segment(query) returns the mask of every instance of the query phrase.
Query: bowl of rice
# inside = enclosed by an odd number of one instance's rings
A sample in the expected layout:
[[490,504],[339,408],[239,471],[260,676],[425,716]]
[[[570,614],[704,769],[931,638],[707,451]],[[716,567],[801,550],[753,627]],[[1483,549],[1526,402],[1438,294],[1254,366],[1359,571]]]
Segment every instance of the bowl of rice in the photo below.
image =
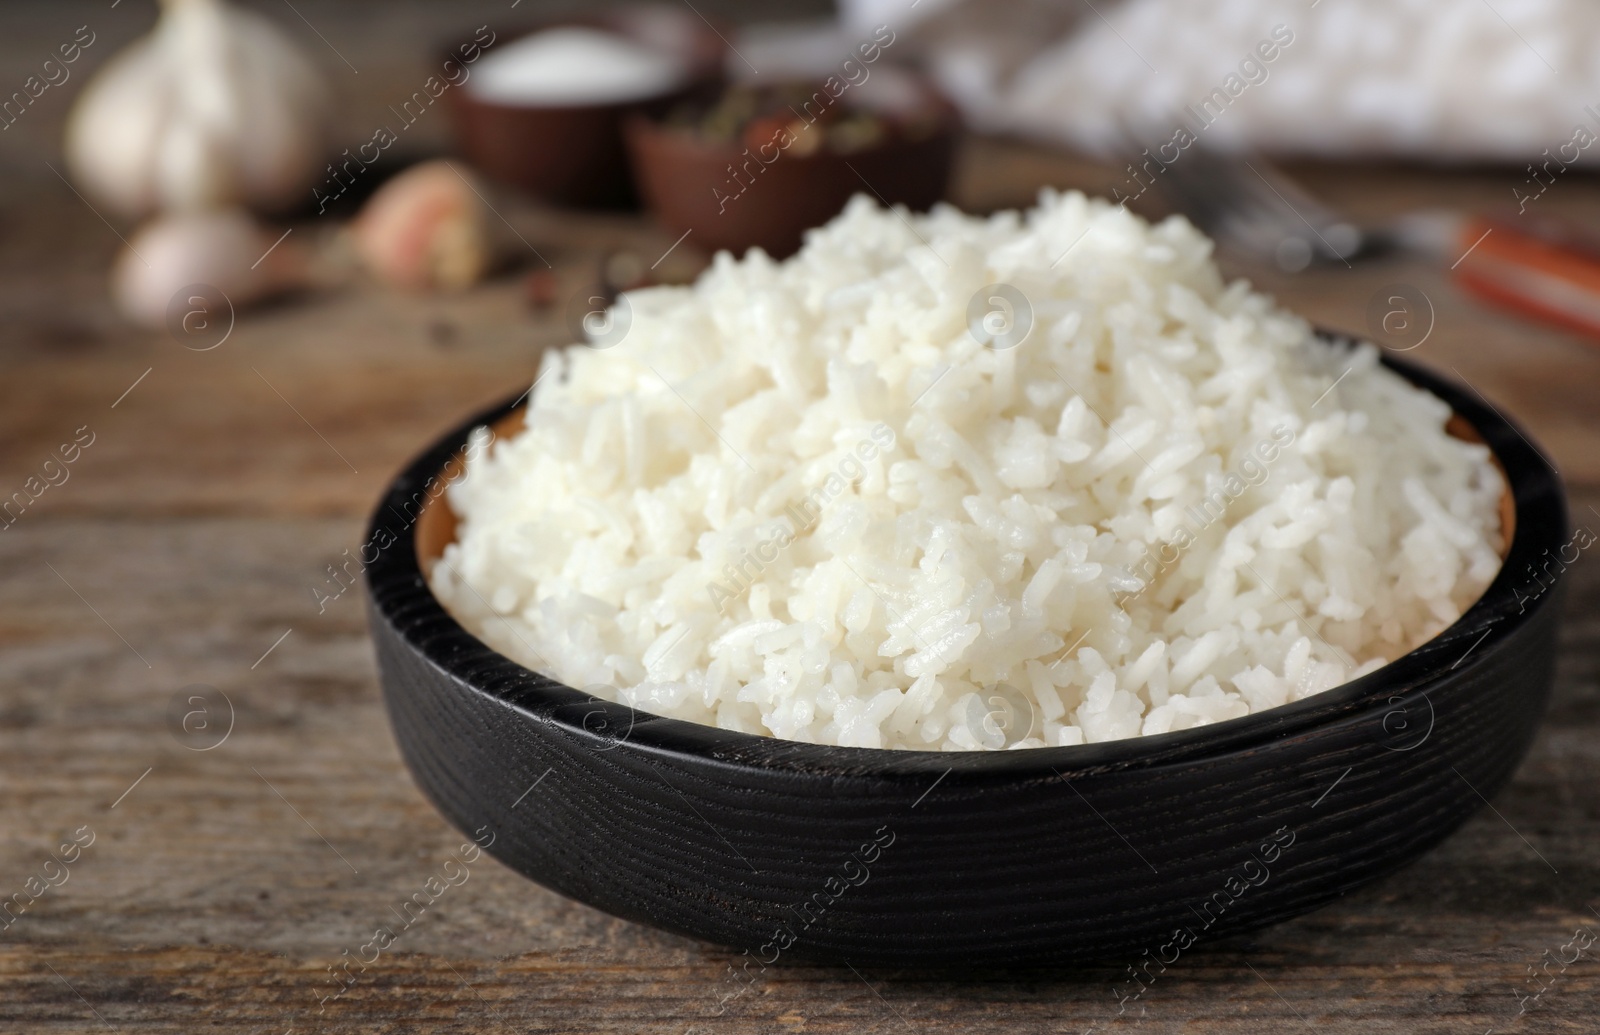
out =
[[1568,533],[1560,478],[1526,436],[1477,393],[1365,344],[1326,336],[1215,266],[1209,241],[1182,218],[1152,225],[1108,202],[1045,191],[1035,209],[976,218],[942,206],[921,217],[856,198],[787,261],[722,253],[695,285],[631,291],[584,325],[588,341],[546,355],[534,386],[447,433],[398,476],[375,511],[363,557],[384,696],[403,756],[439,811],[518,872],[609,913],[742,950],[739,983],[782,958],[930,967],[1074,962],[1118,956],[1162,969],[1195,943],[1297,915],[1398,867],[1448,835],[1508,779],[1533,737],[1551,682],[1560,593],[1540,573]]

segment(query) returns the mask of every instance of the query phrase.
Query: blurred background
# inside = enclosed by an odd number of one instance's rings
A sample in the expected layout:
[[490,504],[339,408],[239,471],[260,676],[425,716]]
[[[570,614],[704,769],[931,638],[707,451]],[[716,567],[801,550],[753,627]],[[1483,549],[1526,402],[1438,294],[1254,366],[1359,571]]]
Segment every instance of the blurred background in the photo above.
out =
[[[518,364],[491,375],[504,388],[530,376],[539,348],[584,337],[584,316],[628,286],[690,280],[716,249],[760,246],[781,257],[856,191],[921,208],[941,197],[971,212],[1027,206],[1045,186],[1104,195],[1152,218],[1183,211],[1217,238],[1226,270],[1253,278],[1317,323],[1440,360],[1529,418],[1557,454],[1571,450],[1548,395],[1587,391],[1600,324],[1594,181],[1600,74],[1589,8],[1570,2],[1518,6],[1515,25],[1481,3],[1288,5],[1246,0],[1208,6],[1173,0],[1088,4],[938,0],[564,7],[528,0],[503,5],[170,3],[160,24],[155,3],[8,4],[0,127],[6,353],[64,376],[68,356],[139,375],[163,355],[182,363],[228,325],[231,343],[307,351],[320,363],[444,356],[455,372],[509,348]],[[342,379],[312,379],[318,412],[357,439],[376,430],[350,408],[384,393],[339,394]],[[425,429],[486,392],[451,375],[410,404]],[[1484,333],[1520,338],[1513,369],[1475,367]],[[295,494],[326,501],[325,474],[307,461]],[[132,507],[175,488],[107,489]],[[233,439],[197,435],[198,464]],[[169,420],[200,419],[195,407],[167,408]]]
[[[1321,327],[1362,337],[1465,382],[1528,429],[1566,477],[1580,522],[1600,515],[1600,9],[1582,2],[1193,0],[684,2],[637,6],[339,0],[8,0],[0,14],[0,733],[0,876],[21,886],[59,832],[89,824],[102,838],[63,886],[0,936],[0,1030],[79,1030],[105,1020],[133,1030],[273,1030],[303,1024],[325,969],[458,840],[405,778],[381,712],[354,561],[367,512],[399,466],[450,425],[528,388],[546,348],[620,333],[606,308],[630,288],[692,280],[720,247],[788,254],[854,192],[922,208],[942,199],[974,213],[1028,206],[1045,187],[1102,195],[1152,219],[1182,212],[1215,236],[1224,271],[1249,278]],[[407,942],[385,979],[339,1003],[340,1021],[372,1030],[486,1030],[481,1017],[541,1017],[565,1030],[675,1019],[714,1030],[858,1031],[894,1021],[892,977],[793,968],[741,1019],[713,1019],[726,953],[613,920],[487,866]],[[1400,1023],[1425,1001],[1429,1023],[1498,1024],[1555,919],[1582,896],[1513,856],[1491,814],[1394,880],[1261,936],[1278,955],[1251,955],[1279,992],[1328,994],[1304,959],[1332,930],[1368,978],[1347,1012]],[[1553,722],[1500,807],[1563,871],[1587,858],[1578,787],[1593,766],[1593,607],[1572,622]],[[954,1024],[997,1023],[985,1004],[1003,1000],[1017,1030],[1095,1011],[1103,985],[994,984],[983,1001],[931,983],[902,993]],[[1295,1020],[1223,950],[1190,1005]],[[1374,976],[1392,961],[1441,958],[1455,965],[1450,981]],[[197,745],[182,703],[199,696],[222,739]]]

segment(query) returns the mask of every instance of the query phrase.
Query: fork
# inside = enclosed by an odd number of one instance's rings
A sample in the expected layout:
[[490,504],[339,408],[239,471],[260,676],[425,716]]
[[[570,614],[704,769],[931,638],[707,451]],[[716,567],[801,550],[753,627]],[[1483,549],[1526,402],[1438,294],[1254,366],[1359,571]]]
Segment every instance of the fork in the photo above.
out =
[[1318,200],[1258,156],[1228,156],[1195,144],[1169,164],[1145,154],[1139,170],[1149,177],[1152,165],[1156,168],[1154,183],[1172,204],[1211,236],[1270,260],[1287,272],[1296,272],[1313,264],[1348,264],[1352,261],[1391,251],[1395,243],[1391,234],[1364,229]]
[[1413,211],[1383,226],[1362,226],[1314,197],[1257,155],[1222,155],[1195,143],[1168,164],[1144,152],[1130,164],[1149,176],[1174,207],[1214,238],[1272,262],[1289,273],[1315,265],[1344,265],[1402,251],[1444,262],[1458,285],[1481,301],[1600,339],[1600,239],[1575,224],[1549,220],[1488,218],[1447,211]]

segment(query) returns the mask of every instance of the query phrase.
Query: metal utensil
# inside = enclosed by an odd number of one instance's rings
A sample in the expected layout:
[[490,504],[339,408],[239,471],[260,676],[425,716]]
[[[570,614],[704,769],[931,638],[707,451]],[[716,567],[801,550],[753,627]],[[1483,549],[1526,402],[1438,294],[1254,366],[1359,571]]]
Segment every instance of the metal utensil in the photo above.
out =
[[1445,211],[1414,211],[1379,227],[1361,226],[1308,193],[1257,155],[1221,155],[1195,144],[1169,164],[1153,159],[1146,150],[1136,162],[1179,211],[1216,239],[1270,261],[1289,273],[1317,264],[1345,264],[1402,250],[1430,257],[1448,268],[1456,284],[1480,301],[1600,339],[1600,238],[1568,221],[1526,218],[1493,219]]
[[1194,144],[1171,163],[1144,161],[1144,170],[1156,165],[1155,184],[1175,207],[1213,237],[1276,263],[1284,271],[1296,272],[1313,264],[1348,263],[1393,249],[1393,234],[1364,229],[1317,199],[1257,155],[1225,155]]

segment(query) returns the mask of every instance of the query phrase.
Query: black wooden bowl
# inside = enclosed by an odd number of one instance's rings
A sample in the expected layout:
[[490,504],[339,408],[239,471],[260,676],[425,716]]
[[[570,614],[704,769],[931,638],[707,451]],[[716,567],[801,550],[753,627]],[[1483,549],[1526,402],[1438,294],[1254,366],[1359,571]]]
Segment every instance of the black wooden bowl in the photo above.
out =
[[550,888],[618,916],[747,951],[743,976],[783,957],[903,966],[1056,963],[1115,957],[1155,974],[1194,943],[1299,915],[1398,867],[1447,836],[1505,783],[1530,744],[1552,681],[1560,594],[1543,590],[1544,568],[1566,540],[1566,511],[1558,475],[1517,429],[1471,393],[1407,363],[1386,363],[1452,405],[1462,437],[1482,437],[1507,473],[1511,492],[1501,515],[1511,533],[1506,563],[1482,599],[1444,633],[1377,672],[1297,703],[1192,730],[1084,746],[973,753],[880,750],[811,745],[748,735],[633,711],[564,686],[494,652],[459,625],[429,592],[423,569],[454,535],[454,516],[437,497],[442,473],[473,427],[519,416],[505,403],[444,436],[397,478],[373,515],[367,574],[381,680],[398,743],[417,781],[447,818],[508,865]]

